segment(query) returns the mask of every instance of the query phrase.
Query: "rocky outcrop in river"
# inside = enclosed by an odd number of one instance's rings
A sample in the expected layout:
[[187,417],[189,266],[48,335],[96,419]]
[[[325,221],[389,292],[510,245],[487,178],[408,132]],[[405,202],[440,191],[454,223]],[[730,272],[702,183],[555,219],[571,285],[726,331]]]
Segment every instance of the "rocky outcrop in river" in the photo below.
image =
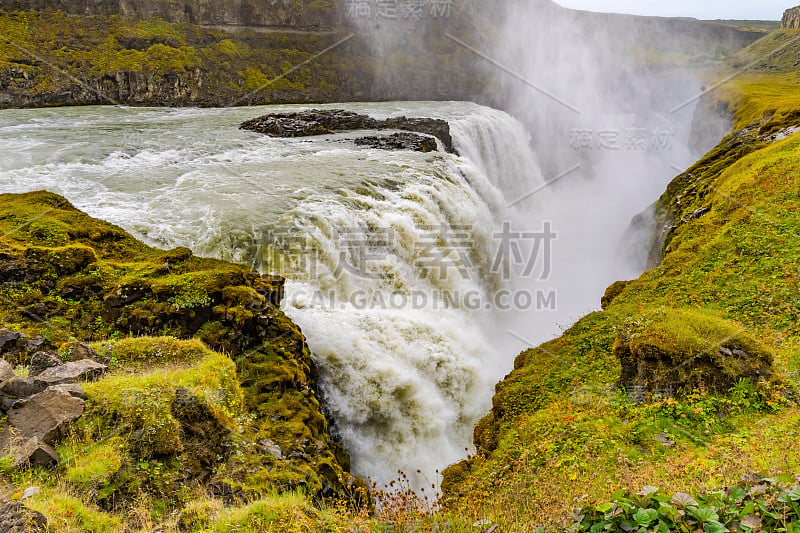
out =
[[[241,128],[275,137],[294,138],[328,134],[336,132],[359,130],[402,130],[436,137],[441,141],[448,152],[455,153],[449,124],[443,119],[394,117],[384,120],[378,120],[368,116],[344,110],[311,110],[302,112],[270,114],[241,123]],[[418,136],[414,138],[401,134],[390,138],[367,137],[355,142],[358,144],[387,149],[410,149],[420,151],[433,151],[436,147],[424,142],[422,137]]]

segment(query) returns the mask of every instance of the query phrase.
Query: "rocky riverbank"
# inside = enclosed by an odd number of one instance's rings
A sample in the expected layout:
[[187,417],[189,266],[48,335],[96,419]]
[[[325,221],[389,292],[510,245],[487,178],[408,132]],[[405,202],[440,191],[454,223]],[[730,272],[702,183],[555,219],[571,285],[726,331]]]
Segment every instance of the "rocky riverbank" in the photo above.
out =
[[[349,474],[349,454],[333,440],[319,401],[315,370],[301,331],[280,311],[284,280],[223,262],[197,258],[185,249],[164,251],[146,247],[116,226],[91,219],[54,194],[38,192],[20,195],[0,195],[0,316],[7,327],[0,332],[1,409],[7,414],[0,436],[0,443],[11,462],[3,466],[12,470],[34,465],[55,468],[66,476],[67,484],[90,495],[85,502],[122,514],[141,497],[156,498],[171,512],[189,488],[198,486],[231,504],[249,502],[276,491],[302,490],[311,496],[366,503],[367,485]],[[80,465],[99,470],[86,478]]]

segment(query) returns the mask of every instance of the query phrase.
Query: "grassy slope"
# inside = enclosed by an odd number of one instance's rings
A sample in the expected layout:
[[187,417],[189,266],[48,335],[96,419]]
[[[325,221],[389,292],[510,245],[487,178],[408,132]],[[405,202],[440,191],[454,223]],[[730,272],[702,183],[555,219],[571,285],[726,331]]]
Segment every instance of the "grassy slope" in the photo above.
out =
[[[622,368],[614,350],[617,339],[657,329],[664,349],[682,355],[692,348],[686,341],[705,325],[724,323],[735,334],[745,333],[774,353],[774,365],[787,384],[796,384],[800,362],[800,133],[770,143],[769,134],[800,123],[800,71],[795,64],[800,48],[798,41],[776,55],[768,52],[798,36],[797,32],[776,32],[734,58],[739,65],[757,64],[713,96],[727,102],[736,115],[736,128],[752,128],[735,134],[672,183],[660,202],[677,226],[670,234],[663,263],[622,288],[605,310],[582,319],[560,338],[519,355],[514,370],[497,388],[492,411],[474,431],[478,455],[449,469],[444,479],[448,506],[458,516],[496,521],[503,531],[559,522],[577,502],[606,500],[617,488],[656,485],[670,491],[704,491],[735,483],[749,473],[792,475],[800,469],[800,410],[772,390],[758,391],[756,386],[738,382],[733,393],[704,391],[680,398],[636,406],[614,389]],[[707,349],[716,348],[722,340],[711,334]],[[711,209],[701,217],[687,216],[702,208]]]

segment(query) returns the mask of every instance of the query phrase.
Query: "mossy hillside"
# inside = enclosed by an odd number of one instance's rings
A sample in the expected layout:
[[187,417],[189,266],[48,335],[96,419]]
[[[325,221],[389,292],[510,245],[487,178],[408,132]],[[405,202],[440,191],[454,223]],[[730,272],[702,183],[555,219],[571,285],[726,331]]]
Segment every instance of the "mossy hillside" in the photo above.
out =
[[[496,521],[502,528],[525,529],[537,524],[557,524],[573,505],[607,500],[616,489],[655,485],[674,492],[700,492],[738,483],[743,476],[757,473],[783,475],[796,473],[798,436],[798,416],[795,389],[800,368],[800,270],[800,218],[800,135],[788,130],[800,105],[793,94],[779,93],[791,74],[762,74],[738,80],[719,95],[741,121],[752,120],[671,184],[661,203],[670,214],[670,231],[663,248],[663,262],[637,280],[619,285],[606,298],[604,311],[586,316],[559,338],[519,355],[513,372],[497,386],[492,411],[475,427],[476,456],[445,471],[444,488],[447,506],[457,514]],[[681,362],[719,358],[720,348],[738,345],[762,368],[771,368],[772,376],[757,376],[740,367],[728,369],[732,379],[716,386],[701,373],[658,381],[655,387],[623,392],[617,387],[626,364],[620,353],[658,354],[657,361]],[[730,359],[722,358],[712,374],[722,376]],[[770,101],[770,82],[775,81],[777,97]],[[659,378],[658,366],[650,368],[649,377]],[[662,372],[670,373],[677,366],[663,365]]]
[[[275,305],[282,295],[282,280],[258,275],[244,268],[219,261],[197,258],[185,249],[165,251],[147,247],[114,225],[91,219],[54,194],[37,192],[20,195],[0,195],[0,283],[0,313],[7,326],[33,335],[41,334],[58,346],[73,339],[94,342],[98,352],[120,371],[142,370],[157,365],[202,365],[211,356],[203,343],[218,353],[214,369],[221,371],[224,360],[234,365],[243,396],[240,407],[249,419],[245,440],[252,451],[238,457],[225,481],[227,488],[217,487],[231,498],[251,499],[266,491],[301,489],[312,495],[343,495],[355,481],[346,471],[349,461],[346,452],[330,438],[317,396],[312,360],[300,330]],[[170,396],[142,392],[136,397],[158,400],[161,411],[146,410],[132,431],[147,430],[138,435],[142,456],[173,456],[182,450],[174,438],[176,425],[164,412]],[[167,378],[160,373],[147,378],[131,376],[91,386],[108,392],[102,419],[123,419],[129,415],[123,396],[115,394],[131,383],[134,390],[176,390],[182,374]],[[277,454],[265,453],[258,443],[270,442],[281,451]],[[158,428],[155,436],[145,433]]]
[[729,82],[721,85],[709,79],[712,101],[722,103],[734,113],[736,131],[763,121],[771,122],[770,126],[797,125],[797,111],[800,107],[800,30],[780,30],[771,33],[733,56],[724,69],[717,73],[719,77],[732,77]]
[[[196,365],[169,365],[144,373],[116,372],[85,388],[89,398],[89,409],[70,436],[58,448],[63,463],[54,471],[28,470],[9,470],[4,473],[18,487],[38,486],[41,492],[24,501],[27,506],[45,514],[53,531],[65,532],[182,531],[347,531],[356,518],[348,504],[341,502],[338,507],[327,507],[304,492],[279,492],[264,483],[249,498],[231,499],[230,494],[215,494],[215,487],[230,486],[228,476],[255,452],[249,449],[247,432],[251,420],[246,416],[229,417],[237,407],[231,407],[230,397],[242,394],[236,382],[234,364],[222,355],[211,352]],[[176,407],[176,398],[185,386],[210,409],[187,425],[187,418]],[[143,435],[148,444],[161,448],[160,454],[151,446],[142,447],[142,424],[147,428],[161,428]],[[266,467],[265,475],[287,470],[286,465],[274,464]],[[15,500],[21,496],[21,489],[10,496]],[[192,432],[192,426],[203,428],[202,433]],[[227,431],[208,431],[214,427]]]

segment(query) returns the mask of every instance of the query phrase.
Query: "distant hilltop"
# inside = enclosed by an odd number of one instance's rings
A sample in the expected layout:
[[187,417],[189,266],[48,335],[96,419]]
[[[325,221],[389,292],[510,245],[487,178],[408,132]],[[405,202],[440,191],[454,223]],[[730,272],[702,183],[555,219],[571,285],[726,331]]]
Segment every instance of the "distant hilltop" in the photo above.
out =
[[794,8],[788,9],[784,14],[782,21],[782,28],[789,29],[800,29],[800,6]]
[[194,0],[0,0],[0,9],[8,12],[19,11],[31,11],[58,10],[74,15],[121,15],[130,19],[147,20],[156,18],[172,23],[186,23],[204,26],[214,26],[226,29],[242,27],[304,31],[331,31],[341,26],[341,15],[336,0],[306,0],[301,2],[292,0],[208,0],[201,2]]

